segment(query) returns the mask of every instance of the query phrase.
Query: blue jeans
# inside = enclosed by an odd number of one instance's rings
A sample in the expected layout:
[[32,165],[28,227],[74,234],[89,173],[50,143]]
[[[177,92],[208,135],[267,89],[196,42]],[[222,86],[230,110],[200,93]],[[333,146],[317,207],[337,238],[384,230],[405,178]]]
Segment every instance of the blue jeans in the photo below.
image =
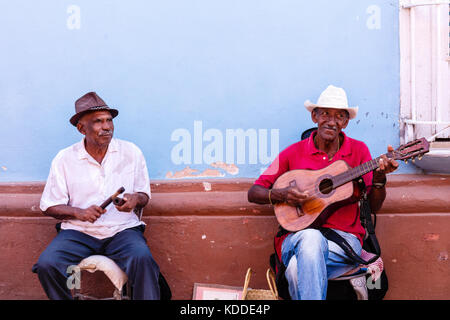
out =
[[49,299],[55,300],[72,299],[71,293],[67,286],[67,278],[71,275],[67,273],[67,268],[72,265],[76,265],[85,258],[91,255],[98,254],[108,256],[125,272],[132,287],[132,298],[138,300],[156,300],[160,298],[160,294],[158,282],[159,268],[152,256],[143,234],[143,225],[121,231],[112,237],[101,240],[75,230],[61,230],[39,257],[38,261],[31,270],[37,274],[42,286]]
[[[281,257],[283,264],[287,267],[285,275],[289,286],[290,297],[295,300],[326,300],[328,279],[335,278],[349,271],[357,266],[357,264],[352,263],[341,248],[335,243],[326,239],[321,232],[315,229],[305,229],[288,235],[282,243]],[[352,234],[343,232],[339,230],[334,230],[338,233],[346,240],[359,256],[361,253],[361,245],[359,239]]]

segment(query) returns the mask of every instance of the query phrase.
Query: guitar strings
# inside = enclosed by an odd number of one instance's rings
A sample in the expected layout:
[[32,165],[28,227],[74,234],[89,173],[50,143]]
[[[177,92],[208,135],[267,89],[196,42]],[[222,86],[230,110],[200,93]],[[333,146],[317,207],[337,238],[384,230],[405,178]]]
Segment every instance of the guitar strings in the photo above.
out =
[[[359,167],[369,163],[374,163],[372,164],[377,166],[374,169],[367,172],[361,175],[358,175],[355,179],[362,176],[375,170],[379,167],[378,162],[381,157],[381,156],[364,163],[357,167],[352,168],[347,171],[340,173],[337,175],[330,178],[331,181],[334,182],[334,179],[338,178],[338,179],[342,178],[346,175],[351,175],[353,174],[349,172]],[[317,183],[311,183],[313,184],[306,185],[304,189],[300,191],[307,192],[309,197],[313,198],[317,198],[319,196],[317,195],[325,194],[319,190],[317,187]],[[337,188],[347,183],[352,181],[354,179],[352,179],[347,182],[334,187],[334,183],[333,182],[332,190]],[[309,194],[310,191],[313,191],[312,194]],[[356,170],[357,171],[360,169]],[[313,189],[310,188],[312,187]]]
[[[333,182],[332,190],[338,188],[338,187],[362,176],[375,170],[380,167],[379,166],[379,160],[380,160],[382,156],[380,156],[355,167],[350,169],[337,175],[332,177],[330,180],[335,183],[334,179],[338,178],[339,180],[339,177],[343,178],[346,174],[351,176],[352,175],[351,171],[356,171],[357,173],[359,167],[363,167],[364,165],[371,166],[369,165],[375,166],[374,168],[367,172],[354,177],[354,179],[349,180],[349,181],[342,184],[338,183],[339,184],[335,187]],[[312,197],[317,198],[318,195],[323,194],[320,190],[316,191],[317,183],[313,183],[311,184],[306,186],[304,189],[308,194],[309,197]],[[385,154],[388,158],[392,158],[392,156],[395,152],[399,152],[398,148],[397,150],[392,151]],[[310,187],[314,187],[313,192],[311,195],[309,195]]]

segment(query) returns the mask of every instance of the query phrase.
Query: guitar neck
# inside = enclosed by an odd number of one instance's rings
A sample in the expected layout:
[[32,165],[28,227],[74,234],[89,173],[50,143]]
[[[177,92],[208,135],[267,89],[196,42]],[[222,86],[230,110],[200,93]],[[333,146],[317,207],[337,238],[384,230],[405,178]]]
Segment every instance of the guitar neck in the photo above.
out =
[[[379,166],[379,161],[382,156],[376,158],[362,164],[345,172],[344,172],[333,177],[333,188],[336,188],[347,183],[356,179],[372,171],[377,169]],[[389,158],[392,156],[390,152],[385,155]]]

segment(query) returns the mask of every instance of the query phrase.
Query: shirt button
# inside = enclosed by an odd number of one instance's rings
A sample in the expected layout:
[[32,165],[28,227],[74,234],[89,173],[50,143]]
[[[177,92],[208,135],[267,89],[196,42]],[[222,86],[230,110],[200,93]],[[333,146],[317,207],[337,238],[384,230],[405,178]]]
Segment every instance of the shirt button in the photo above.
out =
[[323,160],[326,160],[326,157],[323,157]]

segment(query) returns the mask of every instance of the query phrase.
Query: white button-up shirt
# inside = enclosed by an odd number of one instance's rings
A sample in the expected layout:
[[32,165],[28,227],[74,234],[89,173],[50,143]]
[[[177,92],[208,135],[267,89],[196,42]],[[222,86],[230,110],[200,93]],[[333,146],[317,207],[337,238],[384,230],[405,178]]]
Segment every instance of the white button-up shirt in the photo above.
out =
[[[100,205],[121,187],[125,188],[125,193],[131,193],[142,192],[151,197],[149,176],[145,160],[141,150],[133,143],[113,138],[110,143],[106,154],[101,164],[85,151],[84,140],[60,151],[52,161],[50,172],[40,202],[40,210],[45,211],[50,207],[57,205],[67,205],[84,209],[92,205]],[[132,212],[119,212],[112,202],[106,209],[106,213],[102,214],[94,223],[72,219],[64,220],[60,229],[71,229],[79,231],[100,239],[110,237],[121,231],[144,223]]]

